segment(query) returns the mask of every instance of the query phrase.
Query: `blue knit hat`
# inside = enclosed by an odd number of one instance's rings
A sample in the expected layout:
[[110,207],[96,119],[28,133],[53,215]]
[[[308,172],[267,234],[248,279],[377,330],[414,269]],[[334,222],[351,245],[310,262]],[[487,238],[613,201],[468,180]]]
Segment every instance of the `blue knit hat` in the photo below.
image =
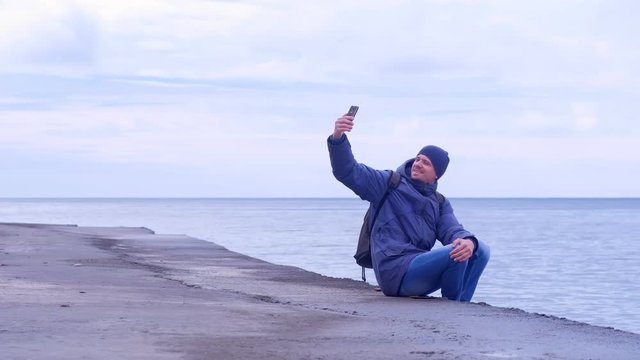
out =
[[433,145],[429,145],[422,148],[419,153],[429,158],[434,168],[438,180],[445,172],[449,163],[449,159],[448,152],[439,147]]

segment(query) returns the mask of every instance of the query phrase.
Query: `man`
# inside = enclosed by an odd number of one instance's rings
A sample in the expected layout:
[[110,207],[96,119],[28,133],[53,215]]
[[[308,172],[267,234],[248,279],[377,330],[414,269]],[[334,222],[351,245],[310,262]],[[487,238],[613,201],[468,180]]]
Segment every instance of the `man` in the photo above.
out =
[[[370,242],[373,267],[377,281],[384,294],[390,296],[423,296],[441,289],[442,296],[452,300],[471,301],[479,279],[489,259],[490,254],[489,247],[463,228],[454,215],[452,207],[448,199],[440,206],[436,194],[438,181],[446,171],[449,161],[448,153],[439,147],[431,145],[421,149],[415,158],[407,161],[398,168],[401,178],[400,184],[388,196],[382,206],[372,229]],[[327,139],[333,173],[336,178],[363,199],[370,202],[375,211],[387,189],[392,172],[376,170],[356,162],[345,132],[351,131],[354,125],[354,116],[344,115],[336,120],[333,134]],[[437,238],[444,246],[436,250],[431,250]]]

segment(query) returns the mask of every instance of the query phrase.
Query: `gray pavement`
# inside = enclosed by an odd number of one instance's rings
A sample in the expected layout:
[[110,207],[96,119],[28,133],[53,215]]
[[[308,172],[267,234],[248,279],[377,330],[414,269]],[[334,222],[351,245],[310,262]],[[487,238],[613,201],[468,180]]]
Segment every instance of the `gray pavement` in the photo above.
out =
[[276,265],[229,251],[215,244],[181,235],[158,235],[145,228],[96,228],[68,225],[0,224],[0,359],[374,359],[640,359],[640,335],[513,309],[493,307],[485,304],[466,304],[437,299],[386,298],[370,286],[358,281],[330,278],[296,268]]

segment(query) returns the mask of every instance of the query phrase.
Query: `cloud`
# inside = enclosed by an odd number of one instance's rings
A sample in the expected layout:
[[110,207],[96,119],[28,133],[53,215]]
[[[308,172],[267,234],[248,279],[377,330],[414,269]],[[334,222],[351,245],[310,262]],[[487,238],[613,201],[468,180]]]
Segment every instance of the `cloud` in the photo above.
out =
[[264,115],[259,121],[263,126],[259,126],[257,120],[250,120],[257,126],[247,127],[248,121],[234,114],[178,110],[171,108],[158,108],[152,111],[146,108],[132,107],[125,109],[68,109],[36,112],[24,111],[0,113],[0,126],[4,129],[0,136],[0,147],[5,153],[38,152],[53,155],[111,163],[142,164],[162,164],[170,166],[205,166],[210,163],[222,167],[244,161],[261,161],[269,164],[299,161],[308,156],[305,152],[305,144],[312,141],[322,144],[322,138],[315,135],[283,133],[280,129],[292,127],[288,119]]
[[[3,153],[45,153],[65,160],[76,159],[105,163],[175,168],[184,165],[212,172],[228,168],[250,178],[252,169],[277,169],[271,183],[286,182],[277,176],[295,177],[305,183],[305,175],[328,171],[324,141],[337,117],[353,103],[362,106],[351,139],[360,159],[378,167],[392,167],[429,142],[440,144],[474,164],[508,157],[510,164],[551,161],[637,161],[633,139],[640,135],[637,98],[640,76],[637,67],[640,51],[633,36],[638,28],[626,2],[592,2],[416,1],[357,1],[300,2],[283,0],[225,1],[185,0],[75,1],[27,0],[23,2],[0,1],[0,143]],[[306,164],[302,174],[291,169],[293,163]]]
[[[25,11],[25,6],[4,5],[3,14],[18,13],[17,20],[0,22],[4,34],[23,33],[23,40],[4,39],[15,43],[6,53],[35,54],[39,64],[49,58],[51,65],[66,61],[70,68],[77,69],[73,61],[94,65],[90,70],[94,75],[153,76],[172,78],[270,80],[343,84],[366,84],[381,87],[402,83],[404,87],[418,92],[435,79],[488,79],[511,90],[515,89],[584,86],[594,88],[638,80],[633,66],[639,52],[628,50],[627,43],[620,43],[616,30],[601,34],[594,30],[619,21],[614,18],[601,18],[596,14],[616,5],[586,6],[572,2],[562,5],[551,2],[523,3],[448,1],[407,1],[401,6],[383,1],[368,2],[366,8],[357,2],[330,1],[314,4],[276,1],[232,2],[190,0],[177,3],[169,0],[117,2],[89,0],[78,3],[63,1],[50,6],[47,2],[30,0],[36,12]],[[17,60],[10,64],[22,67]],[[620,62],[623,52],[627,58]]]
[[517,120],[517,126],[526,131],[538,133],[555,134],[566,136],[568,134],[579,133],[595,129],[598,125],[598,118],[591,104],[578,102],[571,102],[566,110],[544,114],[538,111],[530,110],[524,112]]
[[598,123],[598,119],[596,114],[591,110],[587,104],[581,103],[575,103],[571,105],[574,120],[573,124],[577,130],[588,130],[592,129],[596,127]]
[[8,2],[1,7],[0,18],[0,49],[6,55],[0,62],[0,68],[7,70],[18,64],[18,70],[41,69],[58,69],[62,72],[78,72],[71,70],[80,67],[91,67],[96,59],[96,51],[99,34],[93,18],[81,8],[68,1],[53,2],[27,0],[27,4],[22,3]]

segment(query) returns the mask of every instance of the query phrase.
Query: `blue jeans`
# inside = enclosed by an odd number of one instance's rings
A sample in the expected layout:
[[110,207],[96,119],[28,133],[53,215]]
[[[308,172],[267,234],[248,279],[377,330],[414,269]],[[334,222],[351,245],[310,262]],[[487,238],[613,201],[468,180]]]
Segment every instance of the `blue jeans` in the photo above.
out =
[[451,259],[449,254],[453,249],[453,245],[448,245],[441,248],[418,255],[411,263],[402,280],[399,293],[400,296],[422,296],[430,294],[442,288],[442,296],[451,300],[470,301],[474,293],[480,277],[490,258],[490,251],[489,246],[478,240],[478,250],[465,262],[456,262]]

